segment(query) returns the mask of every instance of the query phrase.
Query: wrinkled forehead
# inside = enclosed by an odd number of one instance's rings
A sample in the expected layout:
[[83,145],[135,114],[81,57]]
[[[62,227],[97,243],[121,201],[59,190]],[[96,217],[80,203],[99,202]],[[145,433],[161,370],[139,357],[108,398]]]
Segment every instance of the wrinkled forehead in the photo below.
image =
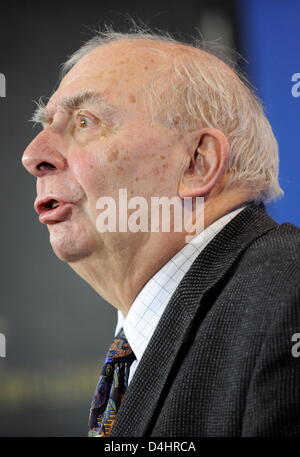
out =
[[118,105],[129,103],[136,103],[138,106],[142,101],[142,94],[155,73],[170,64],[170,56],[167,52],[156,45],[148,43],[114,42],[97,47],[90,51],[79,60],[63,78],[58,89],[52,98],[52,104],[58,97],[72,95],[75,91],[92,90],[100,92],[107,101]]
[[90,51],[83,56],[66,75],[66,80],[79,72],[83,74],[87,73],[101,74],[108,71],[112,74],[119,74],[125,78],[132,76],[145,70],[149,73],[166,64],[170,59],[170,54],[162,44],[148,41],[116,41],[99,46]]

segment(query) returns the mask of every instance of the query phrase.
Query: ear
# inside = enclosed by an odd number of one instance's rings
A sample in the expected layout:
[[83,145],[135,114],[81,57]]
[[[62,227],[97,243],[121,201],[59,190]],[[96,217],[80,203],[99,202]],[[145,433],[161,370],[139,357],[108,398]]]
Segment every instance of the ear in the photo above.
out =
[[200,131],[197,137],[197,145],[193,147],[189,160],[182,176],[178,191],[180,198],[203,196],[210,192],[222,174],[228,159],[229,149],[229,144],[227,139],[220,130],[211,128],[205,128]]

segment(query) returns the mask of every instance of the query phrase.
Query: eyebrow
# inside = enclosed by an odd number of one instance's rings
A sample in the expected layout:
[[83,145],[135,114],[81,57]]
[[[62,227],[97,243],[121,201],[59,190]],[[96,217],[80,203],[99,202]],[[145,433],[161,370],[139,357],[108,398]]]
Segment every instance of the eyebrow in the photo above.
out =
[[65,96],[58,99],[55,105],[51,107],[45,106],[41,97],[37,103],[37,107],[30,121],[37,123],[44,124],[50,123],[50,122],[54,115],[57,107],[58,106],[62,108],[67,111],[73,111],[76,109],[82,108],[85,104],[91,105],[95,105],[103,109],[108,109],[112,110],[112,107],[105,102],[104,103],[103,96],[99,92],[92,90],[86,90],[78,93],[74,95],[69,96]]

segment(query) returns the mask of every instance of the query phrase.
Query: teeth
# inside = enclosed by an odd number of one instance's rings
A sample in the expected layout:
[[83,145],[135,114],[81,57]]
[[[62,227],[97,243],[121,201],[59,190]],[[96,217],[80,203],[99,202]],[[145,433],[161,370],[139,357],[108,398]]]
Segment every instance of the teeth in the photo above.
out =
[[53,201],[51,205],[51,209],[53,209],[59,206],[61,204],[57,201]]

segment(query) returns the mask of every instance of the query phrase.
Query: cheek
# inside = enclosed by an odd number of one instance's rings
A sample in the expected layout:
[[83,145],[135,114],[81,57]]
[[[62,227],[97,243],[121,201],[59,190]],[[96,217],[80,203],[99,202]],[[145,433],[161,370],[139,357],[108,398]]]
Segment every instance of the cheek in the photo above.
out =
[[134,169],[130,159],[130,155],[128,150],[113,144],[107,145],[90,145],[88,147],[77,149],[73,149],[72,156],[69,156],[69,165],[76,180],[83,189],[89,199],[95,201],[100,197],[113,195],[120,188],[127,188],[131,179],[130,176]]
[[99,181],[101,170],[103,171],[104,167],[103,159],[104,153],[103,149],[99,145],[90,145],[77,147],[73,147],[71,152],[68,156],[68,164],[74,175],[79,182],[88,186],[89,184],[94,182]]
[[99,146],[99,141],[83,146],[72,149],[72,156],[69,156],[69,165],[76,180],[83,189],[89,201],[94,205],[98,198],[102,196],[117,196],[119,189],[127,189],[129,196],[138,195],[144,196],[155,195],[173,195],[176,190],[176,158],[169,144],[162,145],[160,141],[154,141],[145,135],[135,135],[128,137],[123,135],[113,139],[104,141]]
[[159,141],[155,142],[153,141],[146,144],[142,142],[134,151],[134,155],[135,159],[133,167],[134,175],[132,178],[138,185],[139,192],[143,195],[169,195],[173,193],[175,188],[176,174],[176,163],[172,157],[172,152],[169,144],[164,145]]

